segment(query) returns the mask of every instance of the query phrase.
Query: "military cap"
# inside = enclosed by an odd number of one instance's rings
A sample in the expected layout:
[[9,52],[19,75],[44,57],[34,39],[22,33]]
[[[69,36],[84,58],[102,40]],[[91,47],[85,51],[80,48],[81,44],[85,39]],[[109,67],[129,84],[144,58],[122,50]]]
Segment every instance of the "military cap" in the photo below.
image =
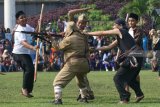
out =
[[88,21],[86,15],[85,14],[81,14],[78,18],[78,21]]
[[70,36],[71,35],[73,31],[77,31],[78,29],[76,25],[73,21],[71,21],[67,23],[67,26],[65,36]]
[[139,19],[138,15],[134,13],[130,13],[128,17],[128,18],[132,18],[138,21]]

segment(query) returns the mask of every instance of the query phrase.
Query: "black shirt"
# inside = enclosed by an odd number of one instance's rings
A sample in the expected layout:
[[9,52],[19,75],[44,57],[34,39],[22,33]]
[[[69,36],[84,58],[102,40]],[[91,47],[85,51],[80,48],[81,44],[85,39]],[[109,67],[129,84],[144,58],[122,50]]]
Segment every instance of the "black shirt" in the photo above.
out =
[[131,35],[130,35],[126,29],[119,29],[122,35],[122,37],[121,39],[118,35],[117,37],[118,45],[119,48],[122,52],[123,53],[128,50],[129,50],[136,45],[135,41]]

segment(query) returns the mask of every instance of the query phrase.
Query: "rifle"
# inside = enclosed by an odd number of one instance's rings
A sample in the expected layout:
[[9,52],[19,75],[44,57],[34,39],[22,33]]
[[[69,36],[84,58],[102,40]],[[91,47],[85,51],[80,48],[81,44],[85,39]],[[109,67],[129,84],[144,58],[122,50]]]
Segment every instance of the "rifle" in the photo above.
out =
[[32,34],[30,35],[45,41],[51,44],[51,42],[45,38],[41,36],[37,36],[40,35],[46,35],[48,37],[49,36],[54,37],[63,38],[63,36],[59,34],[51,33],[49,34],[41,32],[41,33],[34,32],[22,31],[14,31],[17,32],[28,34]]
[[27,34],[32,34],[30,35],[40,39],[45,41],[51,44],[51,42],[45,38],[41,36],[37,36],[39,35],[39,33],[33,32],[21,31],[16,31],[14,32],[19,32]]
[[47,34],[49,33],[42,33],[44,32],[37,33],[39,32],[34,32],[22,31],[16,31],[14,32],[19,32],[27,34],[36,35],[43,35],[55,37],[59,37],[62,38],[63,36],[59,34],[51,33]]

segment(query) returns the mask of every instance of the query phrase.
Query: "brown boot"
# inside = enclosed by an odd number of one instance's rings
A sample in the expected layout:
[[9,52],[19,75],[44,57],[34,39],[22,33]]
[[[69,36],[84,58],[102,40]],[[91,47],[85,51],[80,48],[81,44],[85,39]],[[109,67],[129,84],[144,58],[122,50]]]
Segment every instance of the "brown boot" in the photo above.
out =
[[28,89],[23,89],[22,87],[21,93],[22,95],[29,98],[33,97],[33,95],[29,94],[27,90]]

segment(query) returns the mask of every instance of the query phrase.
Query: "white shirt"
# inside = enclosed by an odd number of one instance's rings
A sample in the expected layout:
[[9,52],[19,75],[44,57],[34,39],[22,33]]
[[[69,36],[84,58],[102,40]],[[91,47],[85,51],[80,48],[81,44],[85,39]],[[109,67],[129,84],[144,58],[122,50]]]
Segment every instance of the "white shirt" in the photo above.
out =
[[[24,47],[21,43],[21,42],[26,40],[30,45],[32,38],[30,34],[27,34],[19,32],[15,32],[14,35],[14,45],[12,53],[19,54],[30,54],[32,50],[29,49]],[[34,32],[34,27],[33,29],[30,25],[26,24],[26,27],[24,27],[20,25],[19,24],[16,30],[17,31],[23,31]]]
[[134,33],[133,28],[130,28],[129,30],[129,34],[134,38]]
[[66,30],[67,26],[67,22],[65,21],[63,21],[64,25],[64,33]]
[[12,36],[11,33],[5,33],[5,39],[8,39],[10,42],[12,40]]

